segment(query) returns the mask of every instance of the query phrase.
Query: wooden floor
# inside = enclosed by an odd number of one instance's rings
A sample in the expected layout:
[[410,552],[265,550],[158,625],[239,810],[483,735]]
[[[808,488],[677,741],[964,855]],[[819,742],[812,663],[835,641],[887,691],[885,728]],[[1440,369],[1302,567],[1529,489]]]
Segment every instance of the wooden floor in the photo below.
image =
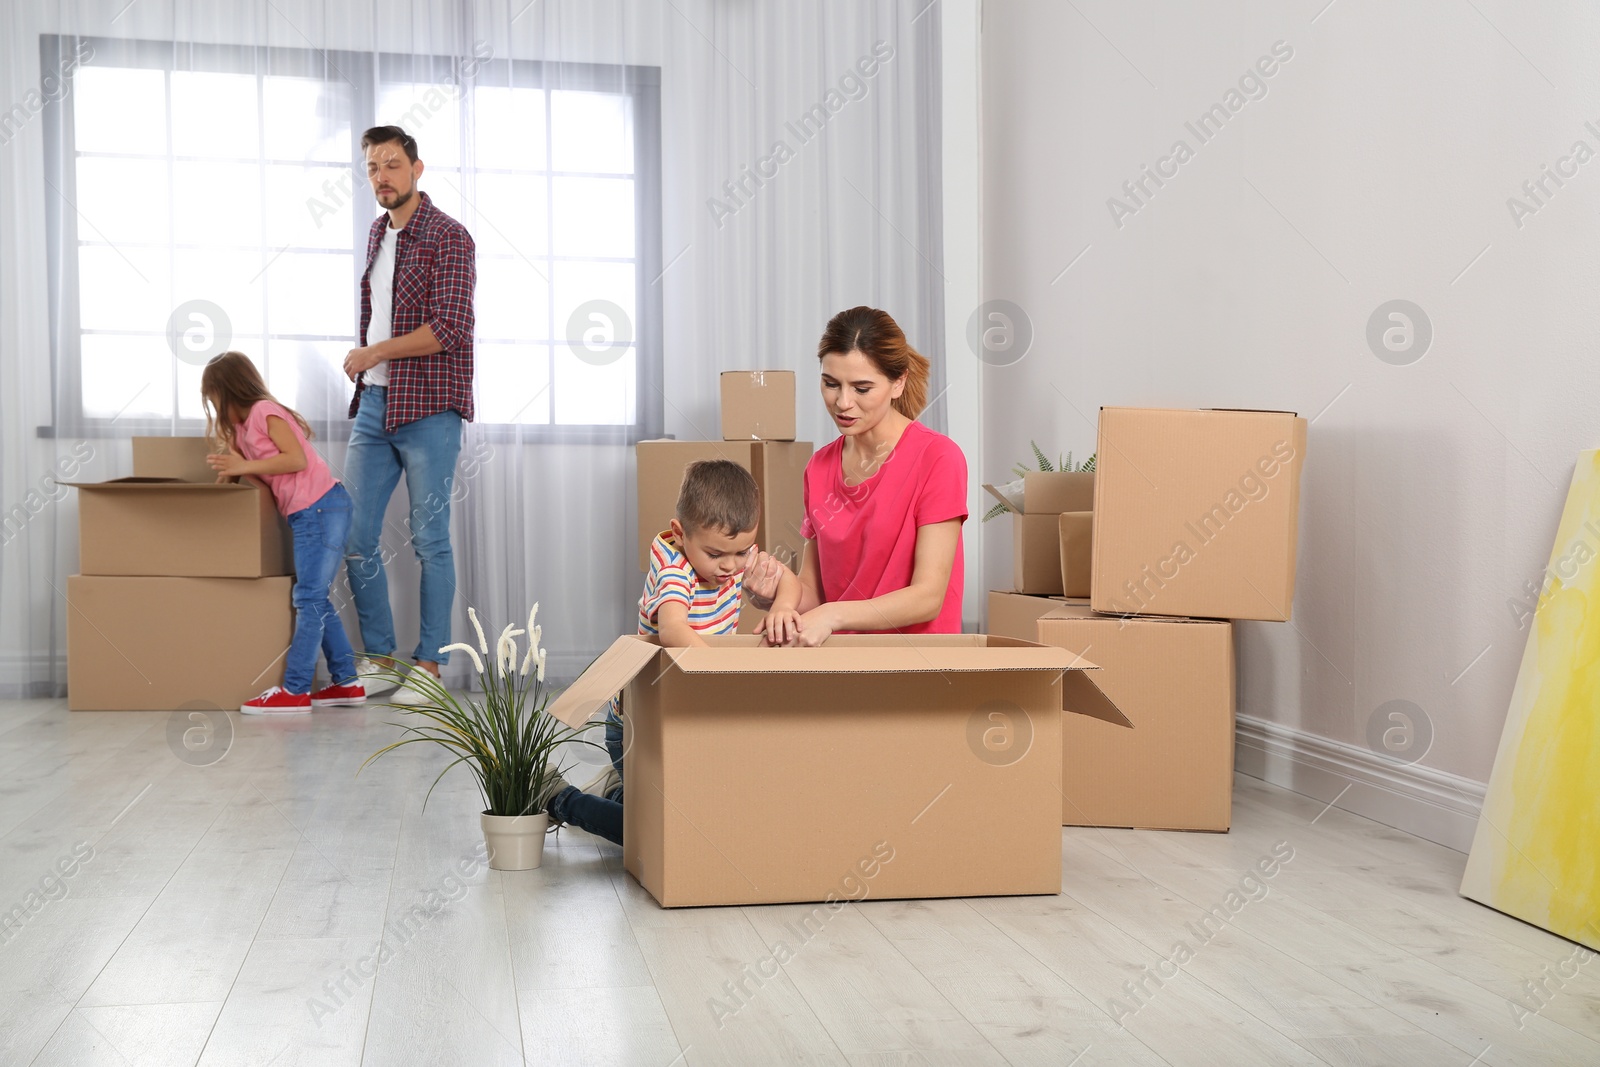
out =
[[292,722],[230,718],[220,730],[162,713],[67,713],[61,701],[0,702],[0,907],[24,909],[0,945],[0,1064],[630,1064],[1079,1065],[1202,1064],[1600,1064],[1600,964],[1562,940],[1458,897],[1463,855],[1248,778],[1237,779],[1234,831],[1221,835],[1066,829],[1063,896],[861,903],[803,929],[798,906],[662,911],[621,869],[619,849],[563,830],[538,872],[457,874],[480,843],[469,779],[453,771],[423,813],[420,797],[440,762],[416,748],[355,774],[364,756],[395,735],[379,710],[339,710]]

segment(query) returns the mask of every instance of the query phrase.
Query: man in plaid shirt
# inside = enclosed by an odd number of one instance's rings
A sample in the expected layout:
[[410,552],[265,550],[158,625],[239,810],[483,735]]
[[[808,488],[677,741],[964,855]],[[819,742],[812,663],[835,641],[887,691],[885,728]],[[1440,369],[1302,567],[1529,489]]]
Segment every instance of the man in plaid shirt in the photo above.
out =
[[[464,421],[473,419],[475,244],[466,229],[416,188],[423,169],[415,140],[397,126],[379,126],[362,135],[368,177],[379,205],[386,210],[371,225],[361,286],[361,346],[347,353],[343,369],[357,387],[348,412],[354,420],[344,474],[354,505],[346,562],[365,651],[358,667],[368,694],[394,685],[370,655],[393,656],[397,646],[380,543],[384,513],[403,472],[411,504],[409,521],[413,548],[421,564],[420,635],[412,660],[436,677],[448,654],[455,573],[449,526],[451,496]],[[422,703],[421,691],[403,686],[394,703]]]

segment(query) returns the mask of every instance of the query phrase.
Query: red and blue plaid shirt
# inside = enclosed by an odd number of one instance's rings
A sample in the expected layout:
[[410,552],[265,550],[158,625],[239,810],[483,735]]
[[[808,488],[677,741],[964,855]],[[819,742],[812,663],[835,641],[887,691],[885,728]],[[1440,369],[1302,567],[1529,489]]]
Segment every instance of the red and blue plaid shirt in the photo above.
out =
[[[420,203],[407,224],[396,235],[391,335],[398,338],[428,325],[441,346],[439,353],[388,361],[389,382],[384,422],[384,432],[393,432],[398,426],[451,409],[470,422],[473,418],[475,245],[465,226],[435,207],[426,193],[420,193]],[[361,280],[360,345],[365,347],[372,312],[370,276],[389,218],[387,212],[380,212],[370,228],[365,270]],[[354,419],[365,384],[363,372],[358,378],[348,413]]]

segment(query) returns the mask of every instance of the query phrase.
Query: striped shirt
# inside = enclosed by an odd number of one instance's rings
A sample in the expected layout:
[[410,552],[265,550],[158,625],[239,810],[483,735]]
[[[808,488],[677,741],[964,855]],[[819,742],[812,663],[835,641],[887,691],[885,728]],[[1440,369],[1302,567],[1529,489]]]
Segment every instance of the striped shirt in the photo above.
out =
[[[687,606],[689,627],[704,635],[731,635],[737,632],[742,594],[743,570],[723,582],[701,578],[675,541],[669,528],[656,536],[652,544],[649,569],[639,604],[637,632],[641,635],[659,636],[659,609],[670,600]],[[613,721],[620,721],[620,695],[612,699],[608,716]]]

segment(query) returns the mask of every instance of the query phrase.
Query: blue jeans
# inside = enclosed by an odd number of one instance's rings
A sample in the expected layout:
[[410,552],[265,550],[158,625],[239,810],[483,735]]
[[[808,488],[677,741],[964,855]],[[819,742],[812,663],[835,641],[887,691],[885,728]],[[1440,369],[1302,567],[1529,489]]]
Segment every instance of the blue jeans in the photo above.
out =
[[456,588],[453,552],[449,532],[451,496],[461,444],[461,415],[451,410],[400,425],[391,435],[383,430],[387,388],[368,386],[363,390],[349,443],[344,477],[354,501],[353,523],[346,552],[348,578],[359,621],[363,648],[368,654],[391,655],[398,649],[380,540],[388,503],[403,472],[410,500],[410,541],[421,566],[419,641],[411,658],[444,664],[449,656],[439,650],[450,642],[452,604]]
[[[603,797],[582,793],[579,788],[570,785],[551,798],[548,809],[552,821],[562,821],[619,845],[623,835],[623,806],[624,786],[620,785]],[[607,721],[605,731],[605,742],[612,764],[620,778],[624,771],[623,733],[621,724]]]
[[329,591],[345,548],[352,521],[351,497],[342,485],[336,484],[313,504],[286,517],[292,534],[295,571],[292,600],[295,611],[294,635],[286,657],[284,688],[293,693],[310,693],[315,675],[319,647],[327,661],[332,682],[345,683],[357,678],[353,651],[341,621],[330,600]]

